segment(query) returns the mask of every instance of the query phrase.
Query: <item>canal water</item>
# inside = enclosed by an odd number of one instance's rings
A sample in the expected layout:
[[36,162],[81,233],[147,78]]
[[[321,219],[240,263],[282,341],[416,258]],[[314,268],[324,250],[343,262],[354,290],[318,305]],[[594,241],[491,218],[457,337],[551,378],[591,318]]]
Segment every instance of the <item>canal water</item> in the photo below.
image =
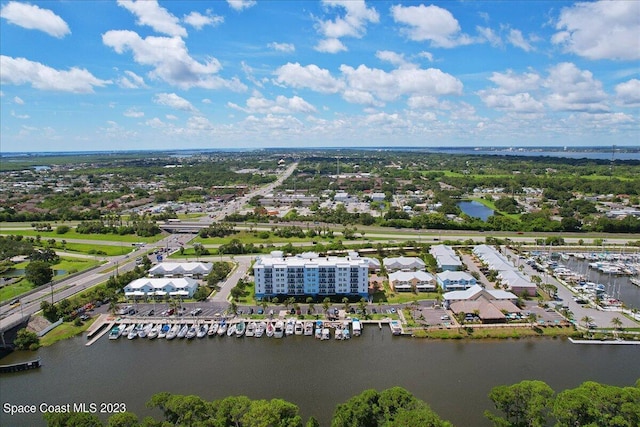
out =
[[461,211],[471,217],[479,218],[484,221],[494,214],[493,210],[478,202],[474,200],[472,201],[462,201],[457,204]]
[[[429,404],[442,418],[450,420],[458,427],[491,425],[483,416],[484,409],[492,409],[487,396],[492,387],[502,384],[511,384],[527,379],[542,379],[557,391],[591,380],[619,386],[632,385],[640,376],[640,347],[633,345],[576,345],[560,339],[537,339],[496,341],[432,341],[392,336],[387,328],[367,325],[362,336],[346,341],[319,341],[310,337],[296,336],[281,339],[218,337],[191,340],[127,340],[109,341],[105,336],[89,347],[85,347],[86,339],[78,337],[38,351],[43,367],[37,370],[2,376],[0,383],[0,403],[25,404],[123,403],[141,418],[148,415],[160,418],[160,412],[144,406],[154,393],[164,391],[180,394],[196,394],[208,400],[219,399],[231,395],[245,395],[255,399],[283,398],[298,405],[305,420],[312,414],[320,420],[322,426],[329,426],[335,406],[368,388],[383,389],[400,385]],[[0,425],[21,426],[44,425],[41,415],[10,416],[0,412]],[[15,353],[1,360],[3,364],[33,356]]]

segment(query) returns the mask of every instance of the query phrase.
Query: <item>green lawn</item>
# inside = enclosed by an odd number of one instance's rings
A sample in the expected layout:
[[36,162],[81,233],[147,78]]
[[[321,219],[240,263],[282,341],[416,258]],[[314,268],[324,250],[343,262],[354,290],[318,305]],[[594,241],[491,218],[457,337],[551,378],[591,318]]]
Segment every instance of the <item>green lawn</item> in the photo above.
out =
[[75,326],[73,322],[64,322],[60,325],[52,330],[39,340],[42,346],[49,346],[61,340],[68,339],[80,334],[88,329],[99,316],[95,316],[85,322],[83,322],[81,326]]
[[0,290],[0,301],[3,302],[8,300],[12,300],[15,298],[19,298],[20,295],[32,289],[33,285],[25,279],[20,279],[20,280],[10,285],[3,286]]
[[130,244],[124,244],[119,246],[109,245],[84,244],[78,243],[71,243],[67,242],[64,249],[62,249],[59,244],[56,249],[84,254],[99,254],[109,256],[113,256],[124,255],[130,252],[134,249]]
[[159,234],[151,237],[142,237],[135,235],[100,234],[84,234],[78,233],[74,230],[71,230],[64,234],[56,234],[54,225],[54,230],[49,232],[32,230],[21,230],[13,229],[9,227],[5,227],[5,222],[0,229],[1,234],[10,235],[18,235],[34,237],[40,235],[41,239],[45,240],[53,238],[58,241],[62,240],[77,239],[88,240],[105,241],[130,243],[141,242],[151,243],[162,239],[163,235]]

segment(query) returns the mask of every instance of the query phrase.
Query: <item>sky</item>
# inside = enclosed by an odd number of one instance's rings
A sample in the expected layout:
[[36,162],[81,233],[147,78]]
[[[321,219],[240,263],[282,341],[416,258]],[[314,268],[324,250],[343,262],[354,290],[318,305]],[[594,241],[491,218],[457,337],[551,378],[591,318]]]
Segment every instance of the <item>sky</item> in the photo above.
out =
[[205,1],[51,0],[47,1],[0,1],[0,152],[23,152],[301,147],[417,146],[428,147],[506,146],[640,146],[640,1],[442,1],[438,2],[335,0],[227,0]]

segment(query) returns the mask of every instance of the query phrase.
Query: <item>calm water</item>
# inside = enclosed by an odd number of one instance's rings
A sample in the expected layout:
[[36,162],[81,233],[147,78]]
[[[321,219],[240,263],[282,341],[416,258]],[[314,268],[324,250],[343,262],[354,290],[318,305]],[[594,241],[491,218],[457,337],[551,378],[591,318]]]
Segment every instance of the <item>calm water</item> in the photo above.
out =
[[462,201],[458,203],[458,207],[466,214],[472,217],[480,218],[481,220],[486,221],[488,217],[494,214],[493,210],[478,202],[474,200],[475,201]]
[[[184,394],[196,394],[210,400],[232,395],[246,395],[252,398],[282,398],[298,404],[305,419],[313,414],[327,427],[336,405],[368,388],[384,389],[398,384],[427,402],[443,417],[458,426],[490,426],[481,413],[491,405],[486,396],[494,385],[517,383],[525,379],[542,379],[556,390],[576,386],[588,379],[615,385],[632,385],[640,376],[640,346],[575,345],[561,340],[528,340],[472,342],[419,340],[392,336],[387,327],[380,331],[377,326],[367,325],[362,336],[346,342],[319,341],[309,337],[288,337],[280,340],[264,338],[205,338],[201,340],[127,340],[109,341],[105,336],[91,347],[85,347],[85,338],[77,338],[39,351],[43,364],[42,369],[16,374],[3,375],[0,384],[0,401],[20,404],[96,402],[125,402],[128,409],[142,417],[148,415],[159,417],[159,413],[144,407],[152,394],[162,391]],[[8,416],[2,413],[0,425],[23,426],[44,425],[40,416]],[[8,363],[26,355],[13,354],[1,362]]]

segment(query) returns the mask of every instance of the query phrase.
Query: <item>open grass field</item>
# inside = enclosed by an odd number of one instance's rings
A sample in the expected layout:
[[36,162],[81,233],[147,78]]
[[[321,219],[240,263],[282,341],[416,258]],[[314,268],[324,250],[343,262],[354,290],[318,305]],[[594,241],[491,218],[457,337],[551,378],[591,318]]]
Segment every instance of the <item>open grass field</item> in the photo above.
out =
[[97,316],[83,322],[80,326],[76,326],[73,322],[64,322],[60,325],[52,330],[39,340],[42,346],[49,346],[59,341],[74,337],[75,336],[80,334],[89,328],[97,318]]
[[7,222],[0,224],[0,234],[7,235],[20,235],[30,237],[35,237],[39,235],[44,241],[52,238],[58,241],[74,239],[79,240],[84,240],[131,243],[140,242],[150,243],[155,242],[163,238],[161,234],[151,237],[142,237],[135,235],[101,234],[84,234],[78,233],[73,229],[64,234],[57,234],[55,230],[49,232],[45,231],[28,230],[15,228],[7,225]]
[[[130,245],[126,245],[124,244],[119,246],[109,245],[86,244],[76,243],[71,243],[67,242],[63,250],[70,252],[75,252],[75,253],[91,255],[96,254],[108,256],[113,256],[124,255],[131,252],[134,248]],[[62,249],[58,247],[57,249]]]

